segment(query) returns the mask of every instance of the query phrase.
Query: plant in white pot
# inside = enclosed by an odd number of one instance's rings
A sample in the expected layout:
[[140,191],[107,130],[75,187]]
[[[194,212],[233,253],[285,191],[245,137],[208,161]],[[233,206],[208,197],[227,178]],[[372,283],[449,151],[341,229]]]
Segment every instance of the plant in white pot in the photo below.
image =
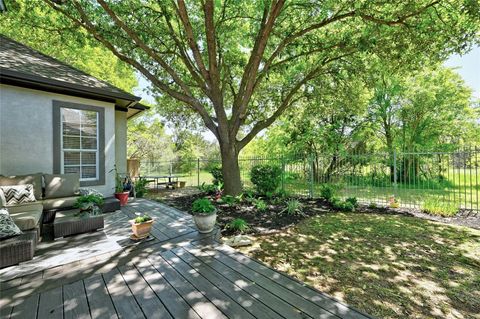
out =
[[208,233],[212,231],[216,223],[217,211],[215,207],[209,199],[204,198],[198,199],[193,202],[192,207],[192,211],[194,220],[199,232],[202,233]]

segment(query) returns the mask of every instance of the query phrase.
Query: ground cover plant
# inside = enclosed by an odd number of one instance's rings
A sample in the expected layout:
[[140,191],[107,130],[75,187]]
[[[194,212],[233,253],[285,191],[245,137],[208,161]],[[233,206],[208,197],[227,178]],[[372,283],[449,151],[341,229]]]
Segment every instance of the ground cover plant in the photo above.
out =
[[379,318],[478,318],[480,306],[480,231],[469,228],[440,224],[413,217],[395,215],[364,213],[327,213],[301,221],[297,226],[279,234],[258,237],[254,248],[244,248],[243,251],[256,258],[360,309]]

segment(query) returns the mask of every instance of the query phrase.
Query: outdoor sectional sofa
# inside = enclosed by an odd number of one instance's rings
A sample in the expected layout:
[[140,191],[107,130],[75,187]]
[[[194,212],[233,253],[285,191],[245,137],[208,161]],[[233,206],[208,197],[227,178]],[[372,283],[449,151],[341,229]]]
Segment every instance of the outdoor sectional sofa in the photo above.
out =
[[[71,209],[79,196],[80,187],[79,176],[75,174],[46,174],[39,173],[21,176],[0,176],[0,186],[7,186],[33,184],[35,201],[12,205],[7,205],[0,192],[0,208],[6,208],[10,216],[23,233],[22,235],[6,239],[0,241],[0,268],[19,263],[23,261],[32,259],[36,245],[40,238],[43,224],[49,224],[54,221],[56,212],[62,210]],[[119,201],[113,198],[110,198],[105,201],[104,207],[101,208],[105,212],[115,211],[120,208]]]

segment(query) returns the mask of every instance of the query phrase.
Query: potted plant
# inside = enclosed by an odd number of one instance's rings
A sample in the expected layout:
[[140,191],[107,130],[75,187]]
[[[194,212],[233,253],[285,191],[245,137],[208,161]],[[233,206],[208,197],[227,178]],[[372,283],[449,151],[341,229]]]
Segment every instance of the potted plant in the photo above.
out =
[[397,200],[394,196],[390,196],[389,201],[389,206],[392,208],[398,208],[400,207],[400,203],[398,199]]
[[139,216],[129,222],[132,224],[133,239],[140,239],[148,237],[152,228],[153,220],[149,215],[145,214],[143,216]]
[[125,206],[128,202],[129,194],[130,194],[130,190],[126,188],[126,183],[125,185],[124,179],[118,172],[116,166],[114,166],[114,167],[111,171],[115,171],[115,195],[114,193],[115,198],[119,199],[120,203],[121,206]]
[[204,198],[198,199],[193,202],[192,207],[192,211],[194,220],[199,232],[202,233],[208,233],[212,231],[216,223],[217,211],[215,207],[209,199]]
[[104,200],[103,196],[95,194],[90,194],[86,195],[82,195],[78,198],[73,206],[81,211],[79,213],[80,216],[99,215],[101,212],[100,206],[103,205]]

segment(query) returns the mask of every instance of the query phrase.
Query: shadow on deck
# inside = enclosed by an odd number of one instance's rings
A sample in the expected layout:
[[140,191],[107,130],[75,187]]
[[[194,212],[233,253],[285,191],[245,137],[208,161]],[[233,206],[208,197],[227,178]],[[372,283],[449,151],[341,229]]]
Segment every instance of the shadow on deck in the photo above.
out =
[[[120,211],[107,216],[105,229],[100,232],[66,238],[47,246],[39,248],[42,255],[37,258],[37,268],[32,261],[31,269],[36,269],[55,252],[60,263],[25,275],[14,276],[14,266],[2,273],[0,312],[1,318],[203,318],[368,318],[370,317],[260,263],[216,242],[212,235],[201,235],[195,230],[191,216],[162,204],[146,200],[137,200]],[[128,221],[137,212],[148,212],[155,220],[152,241],[130,245],[125,236],[130,235]],[[107,246],[114,249],[108,252],[101,252]],[[67,250],[80,247],[86,247],[73,252]],[[81,258],[76,261],[65,263],[68,259]],[[62,259],[62,253],[67,252],[71,254]]]

